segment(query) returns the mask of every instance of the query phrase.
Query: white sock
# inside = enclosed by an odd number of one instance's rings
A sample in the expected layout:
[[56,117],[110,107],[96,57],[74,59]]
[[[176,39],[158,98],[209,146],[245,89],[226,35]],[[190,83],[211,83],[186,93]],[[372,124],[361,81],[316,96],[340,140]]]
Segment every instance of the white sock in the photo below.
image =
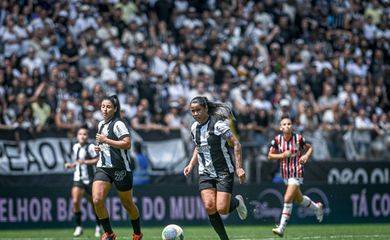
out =
[[301,203],[299,204],[302,206],[306,208],[308,208],[314,211],[318,209],[318,208],[317,204],[312,201],[309,197],[305,196],[303,196],[303,199]]
[[290,218],[292,210],[293,204],[291,203],[284,203],[284,206],[282,212],[279,228],[283,230],[283,232]]

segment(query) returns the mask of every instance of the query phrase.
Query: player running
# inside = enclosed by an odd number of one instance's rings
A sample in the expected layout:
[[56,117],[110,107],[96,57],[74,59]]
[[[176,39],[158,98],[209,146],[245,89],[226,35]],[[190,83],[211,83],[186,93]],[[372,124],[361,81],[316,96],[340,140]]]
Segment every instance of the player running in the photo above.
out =
[[[72,151],[74,162],[65,164],[65,167],[71,169],[75,169],[73,177],[73,186],[71,191],[73,207],[74,218],[76,223],[76,227],[73,236],[78,237],[83,234],[83,230],[82,226],[81,221],[82,216],[80,208],[81,200],[85,193],[87,194],[87,199],[92,203],[92,185],[94,174],[94,167],[98,160],[97,154],[94,149],[95,145],[88,142],[88,130],[85,128],[80,128],[77,133],[77,143],[73,145]],[[100,237],[100,226],[98,218],[95,213],[96,220],[95,237]]]
[[[245,181],[245,172],[242,167],[241,146],[239,142],[233,134],[230,129],[228,120],[231,114],[230,108],[226,104],[210,102],[206,97],[195,97],[190,104],[190,110],[195,121],[191,128],[191,134],[196,145],[191,160],[184,170],[184,174],[188,176],[194,167],[198,164],[199,176],[199,188],[203,202],[211,224],[221,240],[229,240],[222,220],[219,214],[227,214],[237,209],[239,217],[243,220],[247,218],[247,210],[242,196],[238,195],[232,198],[233,185],[234,181],[234,173],[236,173],[241,184]],[[234,159],[231,153],[232,149],[234,152]]]
[[280,130],[283,134],[278,134],[272,141],[268,155],[268,159],[273,160],[280,160],[280,170],[286,186],[286,191],[284,197],[284,204],[279,226],[278,226],[271,231],[278,236],[283,237],[288,221],[290,218],[294,202],[306,208],[310,208],[316,215],[318,221],[321,222],[323,218],[323,203],[314,203],[309,197],[302,194],[300,190],[300,186],[303,182],[303,166],[309,159],[313,152],[312,146],[306,142],[302,135],[292,132],[292,122],[289,116],[282,116],[280,124]]

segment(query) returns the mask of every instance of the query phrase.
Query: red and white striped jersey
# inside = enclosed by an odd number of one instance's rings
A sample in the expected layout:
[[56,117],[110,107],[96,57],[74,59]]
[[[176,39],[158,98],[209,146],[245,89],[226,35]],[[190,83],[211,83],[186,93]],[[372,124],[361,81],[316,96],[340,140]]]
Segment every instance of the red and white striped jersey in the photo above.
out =
[[274,153],[282,153],[288,149],[292,154],[292,156],[288,158],[287,157],[283,158],[280,162],[280,170],[281,174],[284,179],[293,178],[303,178],[303,171],[304,173],[303,165],[299,161],[300,157],[304,154],[304,147],[307,143],[301,134],[292,133],[292,137],[288,141],[284,138],[282,133],[278,135],[271,141],[270,151]]

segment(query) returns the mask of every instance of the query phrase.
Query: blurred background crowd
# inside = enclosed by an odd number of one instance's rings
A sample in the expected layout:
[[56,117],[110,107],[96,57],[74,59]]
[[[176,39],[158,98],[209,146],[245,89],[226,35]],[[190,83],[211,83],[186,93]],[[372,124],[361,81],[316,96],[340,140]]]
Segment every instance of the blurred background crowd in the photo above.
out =
[[252,156],[258,156],[255,149],[263,146],[261,151],[265,151],[272,135],[278,130],[280,116],[286,112],[293,118],[297,131],[301,131],[315,146],[317,159],[359,159],[388,156],[390,145],[389,100],[390,0],[266,0],[262,1],[240,0],[223,1],[213,0],[89,0],[82,1],[69,0],[9,0],[0,2],[0,129],[24,129],[34,134],[54,128],[72,131],[85,124],[92,130],[102,118],[98,105],[104,95],[117,94],[121,102],[123,116],[135,130],[155,130],[167,132],[173,129],[188,129],[193,120],[188,110],[188,102],[197,95],[203,95],[212,100],[230,103],[235,113],[235,130]]

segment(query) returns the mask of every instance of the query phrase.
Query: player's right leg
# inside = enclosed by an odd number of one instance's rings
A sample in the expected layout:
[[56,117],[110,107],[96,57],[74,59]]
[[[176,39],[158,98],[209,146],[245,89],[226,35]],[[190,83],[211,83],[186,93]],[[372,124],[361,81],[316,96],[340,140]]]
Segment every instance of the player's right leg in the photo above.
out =
[[277,227],[272,229],[272,232],[277,235],[281,237],[283,237],[287,224],[291,216],[291,214],[293,206],[293,201],[299,188],[299,185],[292,184],[288,184],[286,190],[284,197],[284,202],[280,223]]
[[234,197],[232,197],[233,188],[234,180],[234,173],[230,174],[219,174],[216,184],[217,192],[217,196],[216,203],[217,211],[221,214],[228,214],[236,210],[241,220],[245,220],[247,217],[247,209],[243,198],[241,195],[237,195]]
[[71,192],[72,197],[73,211],[75,221],[76,225],[75,230],[73,234],[74,237],[78,237],[82,235],[83,233],[83,229],[81,223],[81,213],[80,208],[81,200],[83,196],[84,192],[84,189],[76,184],[78,183],[76,182],[75,182]]
[[111,226],[108,213],[104,203],[107,196],[110,190],[112,181],[108,173],[103,170],[98,168],[95,174],[94,180],[92,188],[92,197],[95,211],[104,230],[104,234],[99,238],[102,240],[115,240],[116,236],[113,232]]
[[219,213],[218,213],[216,204],[217,198],[217,193],[216,184],[215,180],[211,179],[208,176],[202,175],[199,178],[199,188],[201,196],[206,212],[208,215],[211,224],[221,240],[227,240],[229,239],[227,234],[222,220]]

